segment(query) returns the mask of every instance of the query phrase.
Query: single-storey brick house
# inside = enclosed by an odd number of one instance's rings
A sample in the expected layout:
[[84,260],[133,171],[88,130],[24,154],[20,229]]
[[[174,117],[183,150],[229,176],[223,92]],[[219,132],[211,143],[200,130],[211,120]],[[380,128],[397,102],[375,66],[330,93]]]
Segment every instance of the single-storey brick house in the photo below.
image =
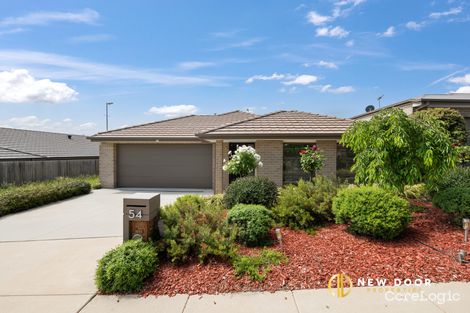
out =
[[337,143],[342,134],[353,120],[296,111],[280,111],[260,116],[247,112],[235,111],[222,114],[208,115],[193,115],[176,118],[99,133],[91,137],[90,140],[100,142],[100,172],[101,182],[104,188],[126,187],[149,188],[185,188],[212,189],[217,193],[222,193],[231,179],[228,174],[222,170],[223,162],[230,150],[235,150],[237,145],[252,145],[261,156],[264,166],[256,169],[256,175],[268,177],[280,186],[286,183],[296,181],[305,174],[300,170],[298,151],[306,145],[316,143],[326,157],[324,166],[320,173],[335,177],[337,172],[347,170],[350,164],[344,160],[351,157],[346,150]]

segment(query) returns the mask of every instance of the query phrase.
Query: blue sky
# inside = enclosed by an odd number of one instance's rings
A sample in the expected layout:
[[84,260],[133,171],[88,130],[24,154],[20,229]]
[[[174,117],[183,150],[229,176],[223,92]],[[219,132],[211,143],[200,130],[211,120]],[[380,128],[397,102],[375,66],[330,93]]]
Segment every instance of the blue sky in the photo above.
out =
[[376,98],[381,95],[385,104],[428,93],[470,92],[470,4],[465,1],[333,0],[299,1],[28,1],[17,0],[0,2],[0,125],[12,127],[90,134],[105,128],[104,106],[108,100],[114,103],[110,109],[110,129],[192,113],[212,114],[237,109],[248,109],[260,114],[282,109],[293,109],[347,117],[363,112],[366,105],[377,105]]

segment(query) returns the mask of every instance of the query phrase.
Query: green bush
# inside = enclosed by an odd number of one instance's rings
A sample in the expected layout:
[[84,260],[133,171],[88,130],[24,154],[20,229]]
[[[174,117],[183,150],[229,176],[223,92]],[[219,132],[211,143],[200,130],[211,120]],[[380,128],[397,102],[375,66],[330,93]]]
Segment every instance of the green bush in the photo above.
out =
[[7,185],[0,189],[0,216],[6,215],[12,213],[18,212],[36,207],[53,202],[88,193],[90,192],[91,188],[90,184],[77,178],[62,178],[41,182],[34,182],[21,185]]
[[457,110],[449,108],[430,108],[424,110],[418,111],[413,114],[414,117],[419,119],[428,116],[439,121],[442,126],[448,133],[453,142],[457,144],[465,144],[467,139],[467,133],[465,124],[465,120],[461,113]]
[[86,175],[82,176],[79,176],[73,179],[75,179],[81,181],[88,182],[90,185],[92,189],[100,189],[102,188],[99,176],[97,175]]
[[340,191],[333,202],[333,211],[337,223],[347,223],[350,231],[357,234],[366,235],[382,239],[390,240],[396,237],[405,230],[411,219],[411,214],[408,202],[391,192],[377,187],[364,186],[360,187],[347,188]]
[[421,183],[422,184],[409,185],[405,185],[403,194],[407,199],[426,200],[429,196],[429,194],[427,188],[425,184]]
[[269,243],[269,231],[273,224],[272,212],[260,205],[254,205],[238,204],[231,209],[228,214],[227,220],[229,224],[236,224],[238,231],[237,237],[240,242],[248,246],[265,245]]
[[227,208],[231,208],[235,205],[240,203],[247,204],[258,204],[270,208],[277,203],[278,189],[275,183],[265,177],[253,176],[249,176],[247,177],[239,178],[230,184],[225,191],[224,202]]
[[204,198],[208,206],[214,208],[218,210],[223,210],[225,207],[223,199],[223,194],[214,194],[216,195],[207,196]]
[[337,193],[337,186],[336,182],[325,177],[317,176],[311,181],[306,181],[300,180],[297,185],[288,185],[283,187],[280,191],[278,204],[273,210],[279,222],[291,228],[308,230],[318,225],[333,220],[332,209],[332,202]]
[[105,256],[98,261],[98,267],[96,271],[95,280],[96,285],[99,290],[104,293],[135,292],[142,288],[145,280],[154,272],[157,265],[157,254],[155,248],[151,243],[147,243],[140,240],[129,240],[116,248],[106,253]]
[[431,188],[434,188],[430,191],[434,194],[439,191],[442,191],[446,189],[455,187],[464,188],[470,187],[470,167],[457,167],[449,171],[438,180],[434,184]]
[[161,210],[161,217],[164,225],[163,236],[166,252],[171,261],[177,263],[185,262],[192,257],[198,257],[201,262],[205,261],[209,256],[213,256],[220,257],[225,259],[231,256],[234,248],[233,244],[236,236],[236,229],[232,230],[226,222],[227,211],[216,205],[210,206],[207,200],[200,196],[194,195],[186,195],[177,199],[174,204],[166,206]]
[[271,270],[273,265],[279,265],[287,262],[287,257],[281,252],[273,250],[267,249],[263,249],[259,255],[252,256],[244,255],[237,255],[234,259],[233,264],[236,275],[241,276],[247,274],[252,280],[259,281],[264,281],[267,275]]
[[433,197],[433,203],[444,211],[452,216],[456,225],[462,225],[462,218],[470,218],[470,187],[452,187],[439,192]]

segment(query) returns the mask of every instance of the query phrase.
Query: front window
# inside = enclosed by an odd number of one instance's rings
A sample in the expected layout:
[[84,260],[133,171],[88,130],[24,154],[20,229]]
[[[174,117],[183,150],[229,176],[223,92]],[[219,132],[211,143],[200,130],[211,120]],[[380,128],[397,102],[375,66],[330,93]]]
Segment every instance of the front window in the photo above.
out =
[[300,164],[300,150],[304,149],[307,145],[311,145],[311,143],[291,143],[283,145],[283,184],[297,183],[299,179],[310,180],[310,175],[302,170]]
[[354,163],[354,153],[349,149],[339,144],[337,146],[337,170],[336,168],[337,176],[338,178],[345,179],[352,182],[354,179],[354,174],[355,173],[351,172],[351,168]]

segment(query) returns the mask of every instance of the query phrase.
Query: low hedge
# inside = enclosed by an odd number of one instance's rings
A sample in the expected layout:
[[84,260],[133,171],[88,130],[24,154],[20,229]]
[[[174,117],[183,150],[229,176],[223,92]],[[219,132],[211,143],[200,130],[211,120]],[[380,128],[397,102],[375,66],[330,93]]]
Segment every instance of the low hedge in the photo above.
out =
[[0,188],[0,216],[22,211],[57,201],[66,199],[72,197],[89,193],[91,189],[90,183],[81,180],[77,178],[65,178],[61,177],[53,180],[41,182],[34,182],[21,185],[8,185]]
[[99,290],[104,293],[128,292],[136,292],[142,288],[145,280],[154,272],[157,265],[157,253],[155,247],[150,243],[144,242],[140,240],[129,240],[112,250],[106,253],[98,262],[98,267],[96,271],[95,280],[96,285]]
[[408,202],[390,191],[385,190],[378,187],[363,186],[343,189],[333,201],[333,211],[337,223],[344,223],[348,225],[348,229],[352,232],[358,234],[371,236],[377,238],[388,240],[394,239],[404,231],[411,220],[411,212]]
[[238,204],[251,204],[262,205],[267,208],[271,208],[277,203],[278,191],[277,185],[272,181],[265,177],[253,176],[247,176],[249,177],[238,178],[226,188],[224,196],[224,203],[229,209]]
[[433,197],[433,204],[441,208],[445,212],[449,214],[453,217],[455,224],[461,226],[463,218],[470,218],[470,187],[456,187],[452,188],[449,188],[439,192]]
[[265,245],[269,243],[269,231],[273,225],[273,214],[271,211],[260,205],[254,205],[238,204],[231,209],[228,214],[227,220],[229,224],[233,224],[237,226],[237,240],[248,246],[254,246]]

